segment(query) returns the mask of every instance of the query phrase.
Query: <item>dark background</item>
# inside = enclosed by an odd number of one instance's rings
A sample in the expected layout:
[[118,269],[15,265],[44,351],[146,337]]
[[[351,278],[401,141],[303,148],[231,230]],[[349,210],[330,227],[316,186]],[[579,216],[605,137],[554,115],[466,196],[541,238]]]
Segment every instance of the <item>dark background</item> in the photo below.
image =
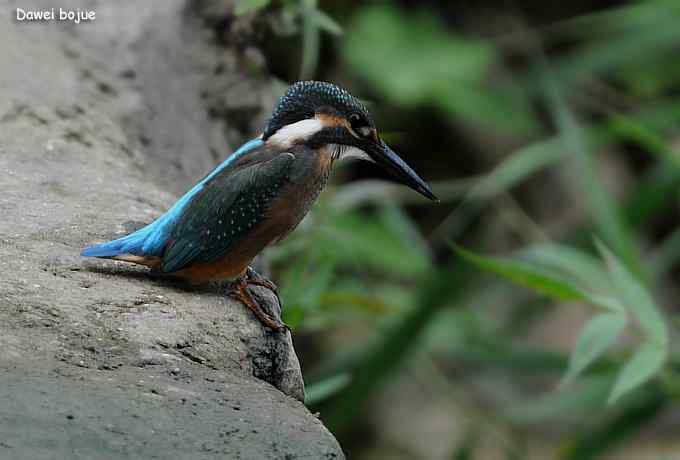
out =
[[[339,438],[350,459],[428,458],[677,458],[677,359],[670,344],[677,321],[678,191],[680,160],[677,148],[680,31],[678,2],[458,2],[250,2],[254,42],[264,55],[264,69],[285,84],[304,77],[337,82],[368,103],[385,140],[430,183],[443,202],[434,205],[402,187],[378,180],[386,177],[371,164],[354,163],[336,167],[333,184],[304,224],[282,245],[269,251],[274,277],[282,286],[286,320],[293,326],[308,385],[309,403]],[[453,245],[501,259],[479,259],[456,252]],[[622,308],[609,310],[589,294],[602,295]],[[568,368],[572,372],[564,385],[558,386]],[[583,289],[587,295],[574,295],[569,288]],[[649,355],[638,351],[651,343]],[[617,278],[616,263],[626,274]]]

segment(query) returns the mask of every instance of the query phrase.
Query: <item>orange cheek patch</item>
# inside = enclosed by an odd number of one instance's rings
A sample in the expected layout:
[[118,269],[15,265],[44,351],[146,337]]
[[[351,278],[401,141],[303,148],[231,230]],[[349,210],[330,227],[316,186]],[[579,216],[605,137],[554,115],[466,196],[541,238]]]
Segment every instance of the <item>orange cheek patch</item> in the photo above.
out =
[[315,114],[315,118],[319,120],[324,126],[329,127],[344,127],[350,129],[349,122],[345,118],[337,116],[319,113]]

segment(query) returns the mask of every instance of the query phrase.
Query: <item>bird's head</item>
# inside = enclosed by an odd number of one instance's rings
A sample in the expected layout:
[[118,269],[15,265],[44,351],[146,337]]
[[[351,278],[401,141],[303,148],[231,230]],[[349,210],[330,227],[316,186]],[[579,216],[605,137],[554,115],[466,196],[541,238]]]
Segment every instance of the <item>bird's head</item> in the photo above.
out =
[[432,200],[437,200],[428,185],[393,151],[382,140],[366,107],[359,101],[346,91],[330,83],[315,81],[303,81],[293,84],[279,101],[263,133],[263,141],[278,148],[286,149],[296,144],[303,144],[314,149],[327,148],[332,152],[333,159],[353,157],[376,162],[397,180]]

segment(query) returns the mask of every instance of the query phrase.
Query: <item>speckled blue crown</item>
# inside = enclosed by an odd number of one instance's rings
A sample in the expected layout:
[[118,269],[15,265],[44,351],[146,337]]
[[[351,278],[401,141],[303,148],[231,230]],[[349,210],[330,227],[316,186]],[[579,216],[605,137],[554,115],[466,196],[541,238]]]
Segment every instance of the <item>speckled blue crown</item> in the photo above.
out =
[[304,119],[313,117],[319,108],[326,107],[333,109],[346,117],[351,113],[357,113],[363,116],[372,126],[373,122],[365,106],[346,91],[331,83],[318,81],[299,81],[290,86],[284,95],[280,98],[266,127],[263,136],[265,140],[282,127]]

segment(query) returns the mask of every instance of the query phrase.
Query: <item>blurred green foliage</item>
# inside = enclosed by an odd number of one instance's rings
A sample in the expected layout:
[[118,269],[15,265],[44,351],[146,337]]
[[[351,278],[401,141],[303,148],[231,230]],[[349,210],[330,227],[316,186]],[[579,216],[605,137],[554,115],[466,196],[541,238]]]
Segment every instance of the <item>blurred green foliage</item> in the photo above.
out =
[[433,15],[423,11],[411,15],[386,5],[365,7],[356,18],[347,37],[343,51],[348,65],[365,79],[379,88],[385,97],[400,105],[407,106],[430,105],[439,108],[450,116],[462,116],[481,123],[490,124],[507,129],[529,131],[533,126],[533,121],[521,92],[509,91],[512,87],[508,85],[489,87],[482,84],[490,74],[491,66],[498,63],[498,53],[491,43],[480,40],[466,39],[449,34],[442,23]]
[[[442,125],[477,134],[465,139],[484,151],[493,138],[513,147],[476,176],[460,179],[456,170],[433,185],[445,203],[438,209],[414,198],[409,192],[366,180],[329,188],[309,219],[283,244],[271,250],[272,264],[282,287],[286,321],[317,344],[315,365],[306,372],[308,402],[344,443],[352,443],[352,433],[369,422],[366,413],[380,393],[409,369],[439,383],[431,398],[468,407],[461,445],[452,447],[450,458],[478,458],[481,441],[490,431],[502,433],[507,458],[528,458],[526,446],[546,422],[568,427],[555,456],[566,459],[587,459],[610,453],[617,444],[628,442],[680,399],[680,356],[674,343],[680,318],[673,302],[680,291],[677,272],[680,255],[677,203],[680,180],[680,100],[677,96],[680,85],[680,3],[668,0],[624,3],[540,27],[521,26],[523,18],[516,10],[514,25],[506,34],[465,34],[427,5],[405,7],[397,2],[351,4],[339,26],[322,8],[343,12],[341,5],[305,2],[248,2],[251,8],[296,15],[303,53],[301,76],[340,76],[386,104],[394,129],[419,125],[411,117],[433,112]],[[578,331],[571,331],[571,352],[526,336],[552,322],[553,313],[572,309],[576,302],[591,312]],[[468,381],[491,372],[506,376],[512,388],[496,387],[503,396],[483,394]],[[332,72],[318,69],[323,50],[319,32],[325,31],[340,60]],[[529,205],[536,196],[549,204],[554,195],[556,215],[545,216]],[[442,165],[459,156],[454,145],[436,146]],[[442,221],[433,229],[417,219],[430,211]]]
[[637,349],[621,370],[609,397],[609,402],[613,402],[649,379],[659,371],[667,359],[669,343],[665,323],[649,293],[614,254],[602,244],[598,242],[598,249],[606,263],[607,273],[585,255],[571,248],[550,247],[530,248],[524,254],[542,261],[544,265],[531,265],[520,261],[479,256],[459,248],[457,252],[465,259],[483,269],[504,276],[541,294],[557,300],[579,300],[606,311],[593,316],[583,327],[570,358],[568,369],[562,381],[563,385],[573,382],[587,367],[613,345],[625,327],[629,317],[638,320],[643,338]]
[[[278,33],[282,35],[300,34],[302,38],[302,56],[300,74],[300,80],[311,79],[317,70],[320,51],[320,35],[322,31],[334,35],[342,35],[343,29],[339,24],[319,8],[317,0],[288,0],[282,2],[282,8],[276,22]],[[240,0],[235,4],[235,15],[243,15],[256,12],[270,6],[272,0]]]

